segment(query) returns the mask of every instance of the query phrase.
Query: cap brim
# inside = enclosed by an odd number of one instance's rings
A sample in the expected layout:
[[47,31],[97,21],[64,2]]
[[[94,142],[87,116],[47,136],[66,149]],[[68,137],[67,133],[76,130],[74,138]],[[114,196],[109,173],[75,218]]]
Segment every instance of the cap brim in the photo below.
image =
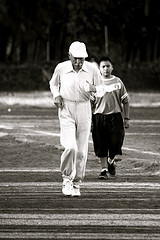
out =
[[71,53],[73,57],[80,58],[87,58],[88,56],[88,54],[86,53],[76,53],[78,52],[74,53],[75,52],[69,52]]

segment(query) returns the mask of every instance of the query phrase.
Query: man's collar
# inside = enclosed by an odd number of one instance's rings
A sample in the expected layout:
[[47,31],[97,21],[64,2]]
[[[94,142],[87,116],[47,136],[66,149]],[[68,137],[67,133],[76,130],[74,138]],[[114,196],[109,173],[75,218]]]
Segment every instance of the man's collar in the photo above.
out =
[[66,73],[74,71],[73,68],[71,61],[68,61],[67,70],[66,68]]
[[89,71],[85,60],[82,67],[82,71],[83,70],[87,72],[89,72]]
[[[74,71],[71,61],[69,61],[68,64],[66,71],[66,73]],[[85,61],[84,62],[82,68],[82,70],[88,72],[89,71]]]

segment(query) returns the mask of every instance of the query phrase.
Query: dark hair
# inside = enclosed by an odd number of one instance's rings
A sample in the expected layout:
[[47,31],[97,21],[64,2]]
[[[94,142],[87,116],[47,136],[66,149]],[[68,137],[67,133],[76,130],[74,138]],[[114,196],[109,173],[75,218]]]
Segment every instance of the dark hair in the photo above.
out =
[[106,56],[104,56],[100,58],[98,62],[99,65],[102,61],[109,61],[113,66],[113,64],[110,58]]
[[88,61],[91,62],[93,61],[98,62],[98,60],[96,56],[92,55],[89,57],[88,56]]

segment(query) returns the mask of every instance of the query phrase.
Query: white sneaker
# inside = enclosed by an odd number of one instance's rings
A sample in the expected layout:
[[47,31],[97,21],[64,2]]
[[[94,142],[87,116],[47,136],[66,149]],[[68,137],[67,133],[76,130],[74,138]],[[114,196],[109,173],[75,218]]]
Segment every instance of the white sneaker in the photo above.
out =
[[81,195],[80,190],[80,186],[78,185],[73,185],[72,193],[71,196],[74,197],[80,197]]
[[67,196],[71,196],[73,191],[73,184],[71,180],[67,178],[64,178],[62,188],[62,193]]

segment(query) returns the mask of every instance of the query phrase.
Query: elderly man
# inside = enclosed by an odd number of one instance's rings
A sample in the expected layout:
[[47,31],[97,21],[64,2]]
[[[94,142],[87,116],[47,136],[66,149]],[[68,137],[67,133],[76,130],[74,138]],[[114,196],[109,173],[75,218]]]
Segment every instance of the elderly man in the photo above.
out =
[[54,98],[54,103],[58,108],[58,113],[60,125],[60,139],[61,145],[65,148],[61,156],[61,160],[60,169],[62,174],[63,182],[62,189],[62,193],[67,196],[80,196],[80,184],[84,178],[88,152],[88,141],[90,132],[91,122],[91,108],[90,99],[92,92],[96,92],[96,86],[101,85],[101,76],[98,69],[91,63],[85,60],[88,56],[84,42],[75,41],[70,45],[68,54],[69,60],[63,62],[58,64],[55,69],[52,77],[50,81],[50,88]]

